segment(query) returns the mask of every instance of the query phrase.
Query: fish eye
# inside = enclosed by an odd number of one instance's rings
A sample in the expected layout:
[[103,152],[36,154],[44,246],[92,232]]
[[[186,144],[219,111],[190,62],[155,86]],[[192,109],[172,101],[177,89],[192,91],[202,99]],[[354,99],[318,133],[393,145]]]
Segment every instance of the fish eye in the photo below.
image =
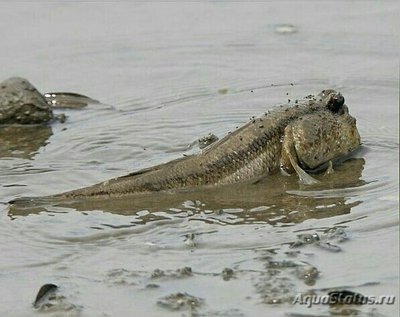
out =
[[331,94],[327,104],[328,109],[335,113],[339,113],[345,102],[345,98],[339,93],[334,93],[332,94]]
[[319,95],[321,97],[321,101],[326,105],[329,110],[335,113],[342,114],[342,109],[344,105],[345,101],[345,99],[341,93],[331,89],[327,89],[322,91]]

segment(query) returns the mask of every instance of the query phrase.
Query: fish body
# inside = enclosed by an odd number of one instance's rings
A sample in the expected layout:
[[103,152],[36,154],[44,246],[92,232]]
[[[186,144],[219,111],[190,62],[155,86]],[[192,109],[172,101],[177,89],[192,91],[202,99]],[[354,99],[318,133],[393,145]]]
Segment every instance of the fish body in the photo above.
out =
[[356,149],[360,144],[360,137],[357,130],[355,119],[349,114],[342,95],[333,90],[324,90],[316,97],[310,97],[296,103],[276,107],[257,118],[252,118],[248,123],[207,147],[198,154],[181,158],[159,165],[141,170],[94,185],[60,194],[55,196],[66,198],[83,197],[116,196],[147,192],[152,192],[199,186],[215,186],[249,180],[265,175],[275,173],[281,169],[289,173],[296,172],[304,183],[312,183],[313,179],[303,170],[310,170],[346,155]]

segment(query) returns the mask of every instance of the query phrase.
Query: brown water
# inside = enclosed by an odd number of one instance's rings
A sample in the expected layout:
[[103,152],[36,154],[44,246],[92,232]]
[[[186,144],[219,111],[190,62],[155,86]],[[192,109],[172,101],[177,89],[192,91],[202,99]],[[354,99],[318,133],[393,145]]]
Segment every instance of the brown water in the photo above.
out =
[[[352,314],[363,316],[397,316],[399,295],[398,157],[399,75],[398,61],[400,5],[396,2],[274,2],[262,4],[246,4],[215,1],[189,4],[165,3],[0,3],[1,52],[0,57],[1,80],[17,75],[26,77],[42,91],[71,91],[85,94],[104,102],[81,110],[65,110],[68,120],[48,127],[0,129],[0,316],[41,316],[46,308],[33,309],[32,303],[41,285],[51,283],[60,285],[59,294],[46,316],[340,316]],[[342,92],[352,114],[357,118],[363,146],[354,158],[337,167],[335,175],[317,176],[322,182],[316,187],[301,187],[295,177],[274,176],[257,183],[168,195],[160,194],[133,199],[79,203],[66,206],[49,205],[44,213],[30,207],[17,213],[10,211],[5,202],[18,197],[50,195],[88,185],[198,151],[190,144],[210,132],[220,137],[274,105],[318,92],[325,88],[333,88]],[[331,289],[346,289],[366,295],[397,295],[394,305],[331,306],[291,304],[298,293],[326,294]],[[299,234],[318,234],[323,243],[299,244]]]

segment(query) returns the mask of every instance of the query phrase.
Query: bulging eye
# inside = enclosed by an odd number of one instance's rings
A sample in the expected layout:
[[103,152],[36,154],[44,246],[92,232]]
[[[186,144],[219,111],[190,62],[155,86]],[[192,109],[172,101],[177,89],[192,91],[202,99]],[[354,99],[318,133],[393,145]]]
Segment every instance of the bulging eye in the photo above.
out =
[[321,97],[321,101],[326,105],[328,109],[335,113],[341,114],[342,113],[342,109],[344,105],[345,101],[345,99],[342,95],[342,94],[332,89],[327,89],[322,91],[319,95]]
[[335,93],[337,94],[331,94],[331,95],[328,101],[327,105],[330,110],[335,113],[339,113],[345,102],[345,98],[339,93]]

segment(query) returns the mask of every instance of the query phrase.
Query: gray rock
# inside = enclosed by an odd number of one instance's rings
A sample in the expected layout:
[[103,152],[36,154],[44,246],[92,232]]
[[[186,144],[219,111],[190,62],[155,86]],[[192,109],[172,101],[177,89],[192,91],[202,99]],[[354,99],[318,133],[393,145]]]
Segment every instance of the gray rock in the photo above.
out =
[[49,122],[53,117],[53,113],[51,108],[42,94],[26,79],[18,77],[12,77],[0,83],[0,124],[40,124]]

